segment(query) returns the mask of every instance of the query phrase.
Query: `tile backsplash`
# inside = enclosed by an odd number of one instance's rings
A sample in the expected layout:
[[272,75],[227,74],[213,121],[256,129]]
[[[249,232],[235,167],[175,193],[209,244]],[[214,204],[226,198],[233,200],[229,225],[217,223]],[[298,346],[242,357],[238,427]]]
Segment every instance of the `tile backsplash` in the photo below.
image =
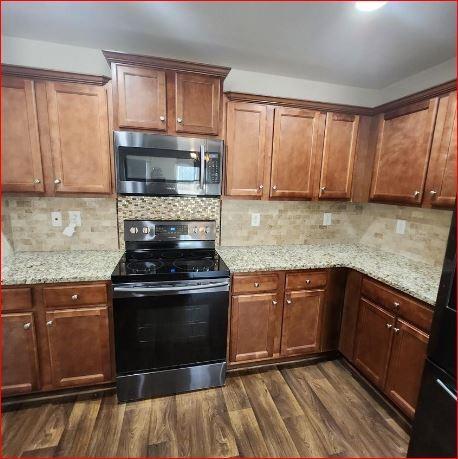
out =
[[[3,227],[2,241],[6,239],[15,251],[55,251],[78,250],[114,250],[118,248],[116,209],[116,200],[112,198],[83,198],[61,197],[23,197],[9,196],[3,198],[3,221],[10,225]],[[73,236],[68,237],[63,234],[63,230],[69,223],[68,211],[81,211],[82,227],[77,227]],[[51,223],[51,211],[60,211],[62,215],[62,227],[53,227]]]

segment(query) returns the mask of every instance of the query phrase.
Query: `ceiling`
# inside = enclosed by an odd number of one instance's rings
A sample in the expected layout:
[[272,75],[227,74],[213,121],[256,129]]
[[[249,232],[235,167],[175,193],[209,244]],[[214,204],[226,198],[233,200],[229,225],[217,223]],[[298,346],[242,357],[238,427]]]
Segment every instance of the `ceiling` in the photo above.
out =
[[381,89],[395,82],[455,57],[456,2],[390,2],[380,10],[370,13],[358,12],[352,2],[122,2],[14,2],[2,1],[2,33],[6,35],[93,48],[116,50],[204,62],[259,72],[276,74],[372,89]]

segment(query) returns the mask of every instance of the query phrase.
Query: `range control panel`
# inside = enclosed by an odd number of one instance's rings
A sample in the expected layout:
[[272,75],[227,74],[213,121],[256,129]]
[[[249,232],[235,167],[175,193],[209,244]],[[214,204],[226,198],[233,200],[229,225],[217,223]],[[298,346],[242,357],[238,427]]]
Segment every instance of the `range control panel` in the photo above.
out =
[[214,241],[216,236],[216,225],[215,221],[162,221],[140,220],[124,220],[124,241],[152,241],[156,242],[163,241],[170,241],[181,240],[185,241],[196,240],[205,240]]

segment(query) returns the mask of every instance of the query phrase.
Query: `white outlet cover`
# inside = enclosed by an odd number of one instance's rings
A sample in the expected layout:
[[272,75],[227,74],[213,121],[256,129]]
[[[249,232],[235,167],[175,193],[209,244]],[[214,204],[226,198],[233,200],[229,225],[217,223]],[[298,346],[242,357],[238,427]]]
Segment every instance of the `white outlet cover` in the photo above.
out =
[[260,214],[258,213],[252,213],[251,216],[251,226],[260,226]]
[[62,213],[58,211],[55,211],[51,212],[51,223],[53,227],[61,227],[62,225]]
[[396,234],[405,234],[406,226],[406,220],[397,219],[396,224]]
[[74,225],[77,226],[81,226],[81,212],[79,211],[68,211],[69,219],[69,223]]
[[323,216],[323,224],[324,226],[328,226],[332,224],[332,213],[324,213]]

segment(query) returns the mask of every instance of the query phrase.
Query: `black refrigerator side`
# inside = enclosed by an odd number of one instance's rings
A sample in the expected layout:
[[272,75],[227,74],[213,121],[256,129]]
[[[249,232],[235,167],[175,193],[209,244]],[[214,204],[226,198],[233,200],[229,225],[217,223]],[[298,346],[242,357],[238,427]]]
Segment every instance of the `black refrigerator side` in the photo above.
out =
[[456,418],[457,399],[456,382],[456,322],[457,318],[456,313],[456,210],[453,215],[436,304],[424,372],[407,457],[457,457]]

